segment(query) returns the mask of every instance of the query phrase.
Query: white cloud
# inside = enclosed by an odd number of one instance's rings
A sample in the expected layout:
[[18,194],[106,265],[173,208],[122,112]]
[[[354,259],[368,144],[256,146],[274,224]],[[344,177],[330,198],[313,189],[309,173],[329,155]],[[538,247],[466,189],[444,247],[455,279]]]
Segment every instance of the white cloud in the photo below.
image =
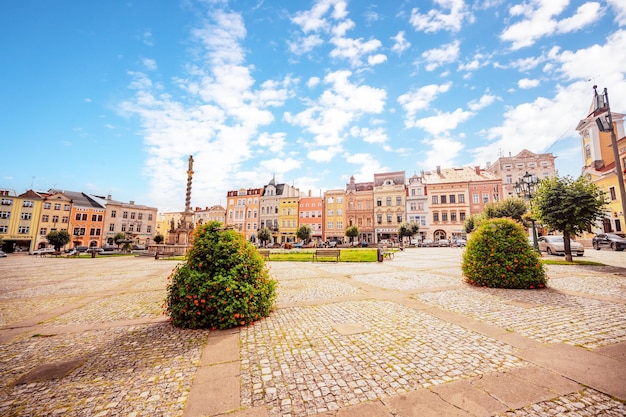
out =
[[360,153],[352,154],[346,153],[344,156],[345,162],[360,166],[353,174],[356,182],[371,182],[375,173],[386,172],[391,169],[385,166],[384,166],[369,153]]
[[569,4],[569,0],[532,0],[527,3],[512,6],[509,10],[509,14],[513,17],[522,16],[522,20],[509,26],[501,33],[500,38],[504,41],[511,42],[511,48],[515,50],[532,45],[540,38],[558,33],[567,33],[581,29],[598,20],[601,16],[601,8],[598,2],[586,2],[577,9],[576,13],[572,16],[557,20],[558,16],[563,13]]
[[405,38],[405,33],[404,31],[400,31],[393,37],[390,39],[394,40],[394,44],[392,47],[392,51],[398,54],[400,54],[409,48],[411,45]]
[[372,66],[383,63],[387,61],[387,59],[386,55],[382,54],[377,54],[368,57],[368,63],[371,67]]
[[313,88],[319,84],[321,80],[319,77],[314,76],[314,77],[309,78],[307,85],[308,87]]
[[439,48],[428,50],[422,53],[422,57],[427,61],[426,69],[428,71],[433,71],[438,67],[444,64],[454,62],[458,59],[460,50],[459,46],[460,42],[457,40],[453,42],[445,45]]
[[[266,147],[271,151],[278,151],[284,147],[284,136],[280,133],[271,135],[258,133],[259,128],[272,122],[274,118],[268,108],[282,105],[290,95],[290,90],[296,80],[289,78],[280,81],[268,80],[258,86],[245,63],[245,55],[240,43],[245,38],[246,32],[241,15],[218,11],[209,14],[209,18],[198,28],[191,31],[192,38],[201,50],[195,56],[197,61],[188,66],[186,75],[173,80],[181,90],[180,96],[159,93],[159,86],[153,84],[148,75],[138,72],[130,72],[133,79],[129,86],[136,90],[135,97],[121,104],[120,111],[139,117],[147,153],[144,174],[151,179],[152,194],[156,206],[165,211],[182,209],[179,202],[183,201],[187,157],[192,154],[195,160],[194,195],[223,195],[225,190],[239,187],[242,178],[248,178],[252,173],[239,169],[242,163],[253,156],[251,145]],[[300,162],[288,157],[283,169],[291,169]]]
[[378,143],[383,144],[388,141],[388,137],[383,127],[379,127],[372,129],[366,127],[362,128],[354,126],[350,129],[350,134],[354,137],[361,137],[365,142],[370,143]]
[[474,113],[463,110],[459,108],[452,112],[437,112],[436,115],[415,120],[412,126],[420,128],[433,135],[439,135],[445,132],[456,129],[457,126],[472,117]]
[[[428,33],[443,30],[454,32],[458,32],[465,21],[473,22],[474,18],[463,0],[433,0],[443,11],[432,7],[427,14],[420,14],[418,8],[414,8],[411,12],[410,22],[416,30]],[[450,11],[447,15],[445,11]]]
[[142,61],[143,66],[148,70],[149,70],[153,71],[157,69],[157,65],[155,60],[154,59],[144,58]]
[[433,169],[438,166],[445,167],[455,166],[455,160],[460,154],[464,147],[463,143],[454,140],[448,137],[442,136],[444,137],[437,137],[430,139],[424,140],[423,143],[431,148],[426,153],[426,157],[423,163],[427,169]]
[[532,79],[525,78],[518,80],[518,87],[521,89],[528,89],[537,87],[540,83],[540,81],[536,79]]
[[499,97],[489,94],[485,94],[479,98],[481,99],[471,101],[468,103],[468,107],[475,112],[489,106],[496,101],[500,99]]
[[[285,120],[290,124],[302,127],[306,131],[314,135],[314,143],[310,145],[314,150],[309,152],[309,157],[316,161],[327,161],[340,149],[345,137],[347,127],[365,114],[378,114],[382,112],[386,98],[386,91],[365,85],[357,85],[350,82],[351,71],[336,71],[326,75],[323,82],[329,86],[316,101],[307,101],[308,108],[297,114],[285,113]],[[332,153],[320,151],[326,151],[332,148]]]
[[626,3],[622,0],[607,0],[607,3],[610,5],[614,12],[614,21],[621,27],[626,25]]
[[[301,162],[295,159],[288,157],[286,158],[275,158],[267,160],[260,162],[260,165],[263,171],[270,172],[274,172],[278,174],[284,174],[290,171],[296,170],[301,167]],[[253,178],[254,183],[259,183],[258,178]]]
[[427,85],[415,90],[410,91],[398,97],[398,101],[401,105],[406,113],[405,122],[405,126],[412,126],[414,117],[417,112],[429,108],[431,102],[435,100],[439,94],[447,92],[451,87],[452,83],[449,82],[441,85],[433,84]]

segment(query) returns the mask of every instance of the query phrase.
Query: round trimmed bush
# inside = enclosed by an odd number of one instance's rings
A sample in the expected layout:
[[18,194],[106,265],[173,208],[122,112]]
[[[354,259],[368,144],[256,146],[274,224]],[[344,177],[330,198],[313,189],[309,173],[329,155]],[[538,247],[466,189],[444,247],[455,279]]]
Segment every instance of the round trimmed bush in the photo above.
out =
[[531,289],[546,287],[547,278],[539,256],[529,244],[523,228],[519,223],[507,218],[484,220],[468,242],[463,256],[462,269],[465,277],[465,281],[473,285],[494,288]]
[[173,270],[167,290],[166,308],[174,326],[194,329],[201,328],[224,329],[245,325],[269,315],[276,298],[276,281],[270,278],[263,259],[254,246],[247,242],[242,235],[233,230],[225,229],[220,222],[213,221],[198,227],[194,232],[194,241],[184,263]]

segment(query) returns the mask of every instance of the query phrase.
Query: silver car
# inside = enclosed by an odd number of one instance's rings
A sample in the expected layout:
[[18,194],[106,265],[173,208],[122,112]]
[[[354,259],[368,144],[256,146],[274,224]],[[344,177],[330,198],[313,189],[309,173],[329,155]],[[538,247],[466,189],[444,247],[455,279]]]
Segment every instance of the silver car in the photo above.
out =
[[[565,253],[563,236],[554,236],[542,236],[538,238],[538,246],[540,251],[545,252],[549,255],[564,255]],[[584,254],[584,249],[583,245],[575,241],[570,239],[570,247],[572,255],[583,256]]]

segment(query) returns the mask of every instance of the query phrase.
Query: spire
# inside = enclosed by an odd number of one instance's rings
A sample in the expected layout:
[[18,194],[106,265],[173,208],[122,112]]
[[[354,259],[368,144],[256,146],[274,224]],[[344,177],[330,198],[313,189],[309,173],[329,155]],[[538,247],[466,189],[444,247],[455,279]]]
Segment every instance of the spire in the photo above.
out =
[[192,179],[194,171],[193,170],[193,157],[194,156],[190,155],[188,160],[187,181],[186,197],[185,212],[191,212],[191,197]]

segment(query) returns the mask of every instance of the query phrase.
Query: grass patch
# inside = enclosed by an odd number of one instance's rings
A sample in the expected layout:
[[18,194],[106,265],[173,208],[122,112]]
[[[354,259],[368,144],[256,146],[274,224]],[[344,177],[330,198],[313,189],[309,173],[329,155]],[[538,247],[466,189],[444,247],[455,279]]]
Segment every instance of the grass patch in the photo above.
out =
[[597,262],[592,261],[580,260],[575,260],[571,262],[569,262],[563,259],[564,260],[548,259],[542,259],[542,263],[548,265],[580,265],[601,266],[605,266],[605,264]]
[[[340,262],[377,262],[377,249],[373,248],[341,248]],[[270,261],[281,261],[304,262],[312,262],[315,249],[306,249],[300,250],[296,249],[290,250],[280,250],[272,250],[270,256]],[[335,258],[319,258],[317,262],[335,262]]]

